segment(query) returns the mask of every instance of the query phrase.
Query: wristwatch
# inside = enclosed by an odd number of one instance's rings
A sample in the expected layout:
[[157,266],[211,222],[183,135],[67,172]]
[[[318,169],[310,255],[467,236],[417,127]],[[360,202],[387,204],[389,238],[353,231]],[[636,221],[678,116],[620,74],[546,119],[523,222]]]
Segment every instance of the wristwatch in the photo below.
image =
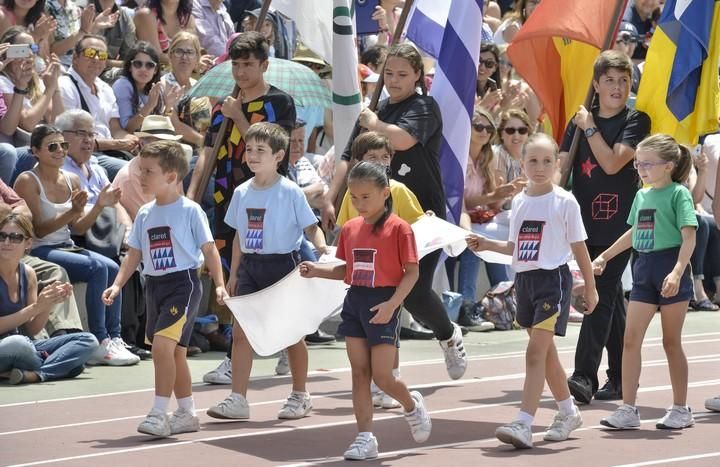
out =
[[592,136],[599,131],[597,127],[589,127],[584,130],[584,134],[588,140]]

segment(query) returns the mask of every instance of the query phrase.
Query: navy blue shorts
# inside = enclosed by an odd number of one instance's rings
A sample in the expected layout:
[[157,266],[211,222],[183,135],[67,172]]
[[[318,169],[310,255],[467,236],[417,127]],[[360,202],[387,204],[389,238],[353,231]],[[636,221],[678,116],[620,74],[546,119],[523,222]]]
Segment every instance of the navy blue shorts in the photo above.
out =
[[202,295],[202,288],[197,269],[191,269],[158,276],[146,276],[146,286],[145,290],[146,304],[146,341],[151,344],[155,335],[166,337],[177,342],[179,346],[187,347],[191,337],[192,330]]
[[247,295],[264,289],[278,282],[288,274],[293,271],[300,261],[299,252],[293,252],[284,254],[256,254],[242,253],[241,262],[237,272],[237,282],[235,295]]
[[553,270],[547,270],[539,269],[517,273],[515,279],[515,285],[517,309],[516,321],[524,328],[541,329],[552,332],[558,336],[565,336],[570,307],[572,284],[572,275],[567,265],[563,265]]
[[692,280],[689,267],[686,268],[681,277],[678,293],[672,297],[662,297],[661,292],[664,279],[674,269],[679,253],[680,248],[670,248],[663,250],[646,253],[638,252],[632,267],[633,285],[630,294],[630,301],[659,305],[666,305],[690,300],[694,297]]
[[381,344],[389,344],[399,348],[399,338],[400,324],[398,316],[399,309],[395,311],[390,321],[385,324],[373,324],[369,321],[376,314],[369,309],[390,299],[395,292],[396,287],[383,287],[373,288],[350,286],[344,301],[341,316],[342,321],[338,328],[338,334],[347,337],[366,338],[369,347]]

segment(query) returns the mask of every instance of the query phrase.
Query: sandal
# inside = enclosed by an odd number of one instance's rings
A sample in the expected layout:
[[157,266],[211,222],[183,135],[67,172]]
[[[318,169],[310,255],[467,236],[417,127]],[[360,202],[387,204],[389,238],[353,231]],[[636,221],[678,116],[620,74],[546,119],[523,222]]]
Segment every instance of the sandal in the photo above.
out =
[[720,307],[712,302],[707,298],[702,300],[696,301],[690,301],[690,307],[696,311],[719,311]]

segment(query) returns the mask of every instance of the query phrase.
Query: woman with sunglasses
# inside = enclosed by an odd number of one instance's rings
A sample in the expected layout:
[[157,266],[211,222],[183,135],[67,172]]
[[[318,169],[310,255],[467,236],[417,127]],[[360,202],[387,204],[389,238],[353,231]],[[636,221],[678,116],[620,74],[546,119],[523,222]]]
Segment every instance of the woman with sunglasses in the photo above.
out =
[[148,0],[145,7],[139,9],[135,12],[134,21],[138,40],[149,42],[159,53],[161,63],[170,64],[170,58],[168,54],[171,40],[178,32],[183,31],[197,33],[194,17],[192,15],[192,0]]
[[134,132],[140,128],[145,117],[151,114],[161,114],[164,105],[160,80],[160,69],[158,52],[147,42],[139,40],[129,52],[124,64],[121,77],[112,86],[118,105],[120,124],[127,132]]
[[52,123],[57,115],[64,111],[64,105],[58,89],[58,80],[62,71],[62,66],[54,54],[42,74],[36,72],[37,47],[32,35],[20,26],[12,26],[0,38],[0,43],[17,44],[25,44],[30,46],[33,53],[29,57],[22,59],[14,59],[0,72],[0,91],[8,108],[12,102],[15,93],[24,96],[22,109],[17,120],[12,122],[18,128],[30,132],[42,121]]
[[495,44],[488,42],[482,42],[478,67],[478,74],[476,86],[476,105],[480,105],[492,113],[495,109],[502,99],[502,85],[501,76],[499,70],[499,49]]
[[122,366],[136,364],[140,358],[131,353],[122,345],[121,332],[121,301],[116,300],[113,305],[105,307],[101,299],[102,291],[112,284],[119,270],[118,265],[112,260],[98,253],[76,247],[71,238],[71,233],[84,234],[94,223],[104,207],[115,205],[119,199],[119,193],[110,189],[109,185],[100,192],[93,207],[87,207],[88,193],[80,189],[80,180],[76,175],[67,173],[62,170],[68,147],[60,130],[48,125],[38,125],[31,135],[31,149],[37,160],[37,165],[31,170],[21,173],[15,184],[15,190],[26,202],[32,214],[35,237],[32,255],[53,262],[65,268],[72,282],[87,282],[85,299],[90,330],[101,344],[90,360],[91,364]]
[[29,337],[37,334],[45,327],[52,307],[70,298],[72,293],[72,284],[55,282],[38,291],[38,280],[33,269],[20,261],[32,246],[33,231],[32,222],[26,214],[10,213],[0,217],[0,378],[6,378],[12,384],[25,384],[74,377],[83,372],[84,366],[99,346],[96,339],[91,333],[82,332],[63,335],[42,340],[33,340]]

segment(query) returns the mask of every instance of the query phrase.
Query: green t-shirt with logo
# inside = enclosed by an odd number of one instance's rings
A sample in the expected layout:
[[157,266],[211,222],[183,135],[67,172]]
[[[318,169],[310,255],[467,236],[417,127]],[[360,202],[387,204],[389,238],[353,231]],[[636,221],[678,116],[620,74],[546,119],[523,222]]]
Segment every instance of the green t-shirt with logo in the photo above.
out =
[[677,183],[672,183],[660,189],[644,188],[638,191],[634,199],[627,222],[632,228],[632,240],[633,248],[641,252],[649,252],[678,247],[682,244],[681,228],[687,226],[698,227],[692,196],[687,188]]

